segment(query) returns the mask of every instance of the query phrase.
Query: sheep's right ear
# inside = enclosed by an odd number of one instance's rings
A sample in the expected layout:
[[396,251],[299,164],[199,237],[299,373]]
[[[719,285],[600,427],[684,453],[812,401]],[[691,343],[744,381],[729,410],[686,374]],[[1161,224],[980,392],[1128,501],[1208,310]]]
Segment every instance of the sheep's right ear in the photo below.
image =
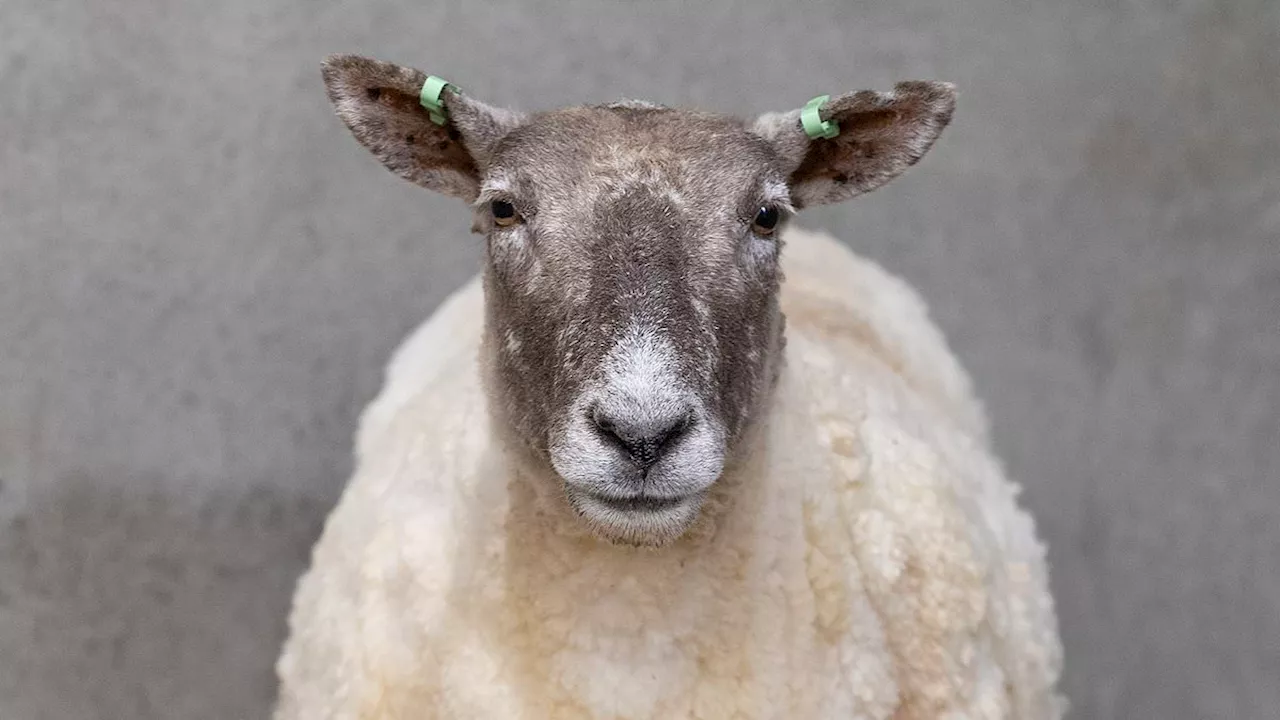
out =
[[451,85],[444,89],[440,98],[447,112],[447,123],[439,125],[432,121],[430,112],[420,104],[419,94],[428,76],[421,71],[353,55],[333,55],[324,60],[322,72],[328,95],[338,115],[357,139],[393,172],[421,186],[471,202],[477,197],[482,174],[498,141],[523,121],[522,114],[489,106],[465,95]]

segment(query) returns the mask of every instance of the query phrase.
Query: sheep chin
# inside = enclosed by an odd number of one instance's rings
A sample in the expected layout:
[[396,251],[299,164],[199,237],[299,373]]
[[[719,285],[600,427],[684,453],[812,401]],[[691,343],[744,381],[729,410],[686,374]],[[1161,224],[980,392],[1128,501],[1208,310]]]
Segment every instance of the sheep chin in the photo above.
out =
[[569,503],[594,536],[613,545],[635,547],[659,548],[673,543],[685,534],[697,521],[705,498],[705,493],[698,493],[684,498],[674,505],[655,510],[620,511],[582,492],[567,488]]

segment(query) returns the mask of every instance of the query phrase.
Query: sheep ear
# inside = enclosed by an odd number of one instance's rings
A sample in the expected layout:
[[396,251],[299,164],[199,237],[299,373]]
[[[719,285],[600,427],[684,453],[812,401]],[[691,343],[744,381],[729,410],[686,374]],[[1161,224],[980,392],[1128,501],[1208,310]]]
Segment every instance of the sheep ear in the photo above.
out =
[[956,96],[954,86],[948,83],[914,81],[899,83],[891,93],[863,91],[841,95],[826,102],[819,110],[819,119],[836,123],[840,131],[833,137],[809,137],[802,126],[800,110],[762,115],[751,125],[754,132],[771,142],[786,165],[793,204],[798,208],[841,201],[880,187],[900,174],[923,156],[949,122],[955,108]]
[[476,199],[482,174],[498,141],[523,121],[522,114],[489,106],[465,95],[450,84],[441,95],[447,114],[446,124],[439,125],[432,121],[430,112],[420,104],[419,94],[428,75],[417,70],[353,55],[333,55],[324,60],[322,72],[329,98],[339,116],[358,141],[395,173],[421,186],[469,201]]

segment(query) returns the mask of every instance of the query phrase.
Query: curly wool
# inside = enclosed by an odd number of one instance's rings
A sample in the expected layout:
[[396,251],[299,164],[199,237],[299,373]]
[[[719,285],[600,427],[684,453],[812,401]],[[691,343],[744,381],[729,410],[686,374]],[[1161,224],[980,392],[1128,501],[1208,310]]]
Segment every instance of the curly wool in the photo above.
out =
[[1066,705],[1054,690],[1062,659],[1041,545],[988,443],[982,412],[966,378],[916,295],[905,285],[824,235],[793,229],[787,233],[783,306],[788,319],[786,361],[770,410],[743,461],[725,472],[699,526],[672,545],[657,550],[612,546],[586,534],[564,505],[558,484],[500,441],[489,423],[478,365],[483,298],[477,281],[458,291],[397,353],[383,391],[361,420],[356,474],[328,523],[295,599],[288,640],[278,665],[281,687],[276,720],[454,718],[1058,718]]

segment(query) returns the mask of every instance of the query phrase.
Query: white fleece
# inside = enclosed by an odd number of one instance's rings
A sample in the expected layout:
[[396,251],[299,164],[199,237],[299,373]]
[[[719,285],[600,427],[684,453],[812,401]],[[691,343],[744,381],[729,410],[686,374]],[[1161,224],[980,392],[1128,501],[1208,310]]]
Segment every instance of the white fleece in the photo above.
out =
[[356,474],[329,520],[295,599],[288,640],[278,666],[281,684],[277,720],[460,718],[773,718],[1058,718],[1065,706],[1054,689],[1062,657],[1040,543],[988,443],[983,417],[966,377],[911,289],[825,235],[792,229],[784,251],[787,360],[772,408],[747,459],[724,475],[700,525],[673,545],[658,550],[618,548],[586,536],[568,512],[553,478],[539,476],[503,448],[490,429],[478,372],[482,295],[475,280],[459,291],[397,352],[381,394],[362,418]]

